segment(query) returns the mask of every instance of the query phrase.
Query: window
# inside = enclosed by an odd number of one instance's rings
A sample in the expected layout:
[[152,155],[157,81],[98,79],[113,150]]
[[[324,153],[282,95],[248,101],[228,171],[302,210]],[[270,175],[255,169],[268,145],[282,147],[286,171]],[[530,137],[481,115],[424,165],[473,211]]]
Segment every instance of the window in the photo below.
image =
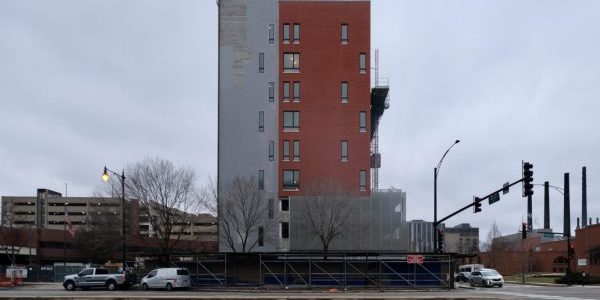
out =
[[274,200],[273,198],[269,198],[268,201],[268,217],[269,219],[273,219],[274,217]]
[[364,53],[360,53],[359,58],[359,70],[361,74],[367,73],[366,72],[366,54]]
[[269,161],[274,161],[274,141],[269,141],[269,150],[268,148],[269,154]]
[[298,82],[294,82],[293,85],[293,101],[295,102],[299,102],[300,100],[300,83]]
[[365,191],[366,189],[366,170],[360,170],[359,177],[360,192],[361,191]]
[[274,24],[269,24],[268,30],[268,34],[269,44],[274,44]]
[[274,82],[269,82],[268,85],[268,94],[269,102],[274,102]]
[[300,62],[299,53],[284,53],[284,63],[283,61],[284,68],[284,72],[293,73],[298,73],[300,68],[299,64]]
[[341,43],[343,44],[347,44],[348,42],[348,25],[346,24],[341,24]]
[[264,53],[259,53],[259,73],[264,73]]
[[295,43],[299,43],[300,39],[300,24],[294,24],[293,27],[294,30],[293,35],[293,42]]
[[284,177],[283,182],[283,189],[286,190],[295,190],[299,189],[300,184],[299,179],[299,170],[284,170],[283,173]]
[[258,181],[259,190],[264,190],[264,170],[259,170]]
[[344,103],[348,103],[348,82],[342,82],[341,85],[341,102]]
[[284,140],[283,143],[283,160],[285,161],[289,161],[289,151],[290,147],[289,142],[288,140]]
[[259,247],[263,247],[264,245],[264,229],[261,225],[258,229],[258,245]]
[[348,161],[348,141],[346,140],[342,140],[341,143],[341,161],[345,162]]
[[186,269],[177,269],[177,272],[176,270],[177,275],[189,275],[189,271]]
[[300,126],[299,118],[300,112],[296,111],[284,111],[284,123],[283,121],[284,131],[292,132],[295,131],[299,131],[299,124]]
[[283,27],[283,42],[285,43],[289,43],[289,38],[290,28],[289,24],[284,24]]
[[290,238],[289,237],[289,223],[287,222],[282,222],[281,225],[281,238],[286,239]]
[[283,101],[285,102],[289,102],[290,92],[290,82],[284,82],[283,85]]
[[293,143],[293,160],[295,161],[299,161],[300,159],[300,141],[296,140],[294,140]]
[[359,114],[359,126],[360,132],[366,132],[366,112],[362,111]]
[[259,111],[259,132],[263,132],[264,130],[264,111]]
[[289,211],[289,198],[281,198],[280,201],[280,207],[281,211]]

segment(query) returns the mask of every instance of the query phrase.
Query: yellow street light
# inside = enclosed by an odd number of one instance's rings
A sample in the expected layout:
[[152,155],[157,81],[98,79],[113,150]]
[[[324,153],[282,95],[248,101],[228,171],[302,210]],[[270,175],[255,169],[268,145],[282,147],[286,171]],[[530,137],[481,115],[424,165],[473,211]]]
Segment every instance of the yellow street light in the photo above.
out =
[[107,169],[105,166],[104,169],[102,176],[102,180],[105,182],[107,182],[109,179],[109,175],[107,171]]

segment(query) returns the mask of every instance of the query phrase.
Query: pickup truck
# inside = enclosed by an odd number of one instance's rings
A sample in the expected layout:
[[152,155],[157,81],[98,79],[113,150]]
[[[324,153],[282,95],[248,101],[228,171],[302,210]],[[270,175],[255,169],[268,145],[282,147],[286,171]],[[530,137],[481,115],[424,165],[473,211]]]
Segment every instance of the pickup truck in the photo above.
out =
[[113,291],[119,288],[128,289],[132,284],[125,274],[115,273],[117,274],[110,274],[108,270],[104,268],[89,268],[82,271],[77,274],[67,275],[64,278],[63,285],[66,290],[71,291],[75,290],[76,288],[89,289],[93,287],[106,287],[109,291]]

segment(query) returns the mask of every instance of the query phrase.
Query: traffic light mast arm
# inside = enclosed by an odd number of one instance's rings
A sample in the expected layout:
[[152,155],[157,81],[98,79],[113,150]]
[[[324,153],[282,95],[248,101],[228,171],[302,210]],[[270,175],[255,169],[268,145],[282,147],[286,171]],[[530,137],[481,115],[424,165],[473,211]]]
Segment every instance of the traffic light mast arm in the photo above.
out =
[[[477,203],[480,203],[491,196],[492,195],[500,192],[507,188],[507,187],[503,186],[503,187],[481,198],[476,198],[476,201],[473,202],[469,204],[449,215],[443,218],[438,220],[434,225],[437,225],[442,223],[452,217],[473,206]],[[520,179],[508,185],[508,188],[523,181],[523,178]]]

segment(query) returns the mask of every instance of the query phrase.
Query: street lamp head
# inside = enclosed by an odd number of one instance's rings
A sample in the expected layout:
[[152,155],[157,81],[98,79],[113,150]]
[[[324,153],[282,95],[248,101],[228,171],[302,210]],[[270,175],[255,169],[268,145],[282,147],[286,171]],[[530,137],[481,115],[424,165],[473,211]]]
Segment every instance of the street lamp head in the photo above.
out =
[[455,144],[459,143],[461,141],[457,139],[455,142]]
[[104,170],[102,175],[102,179],[105,183],[106,182],[109,180],[109,175],[106,167],[104,167]]

